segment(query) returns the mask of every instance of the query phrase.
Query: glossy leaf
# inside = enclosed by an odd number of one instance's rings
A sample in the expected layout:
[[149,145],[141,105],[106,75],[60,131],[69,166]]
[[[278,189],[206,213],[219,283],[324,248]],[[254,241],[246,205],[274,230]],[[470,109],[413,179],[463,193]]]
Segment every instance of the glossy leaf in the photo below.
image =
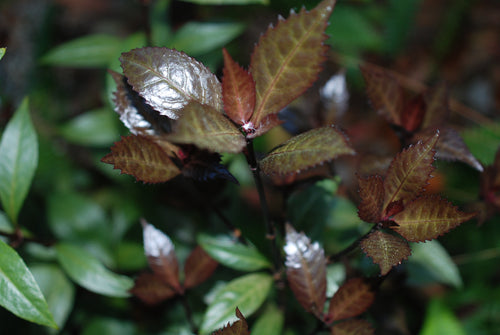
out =
[[167,181],[180,174],[180,170],[169,157],[167,152],[157,143],[148,137],[131,135],[126,137],[122,136],[121,141],[115,143],[111,148],[111,152],[102,158],[102,162],[114,165],[114,169],[120,169],[122,174],[124,173],[134,176],[138,181],[142,181],[146,183],[158,183]]
[[407,204],[404,210],[394,215],[393,220],[399,225],[392,228],[408,240],[414,242],[422,242],[426,240],[432,240],[474,217],[477,213],[465,213],[460,211],[454,206],[446,200],[433,196],[428,197],[421,197]]
[[331,330],[331,335],[374,335],[375,332],[370,322],[362,319],[352,319],[345,321],[341,322],[334,325]]
[[200,335],[208,334],[213,330],[221,327],[234,319],[233,313],[237,306],[246,317],[251,316],[262,304],[269,294],[273,280],[270,275],[262,273],[253,273],[238,278],[231,281],[218,292],[206,311],[200,329]]
[[221,85],[216,76],[209,71],[204,65],[183,53],[172,49],[153,47],[137,49],[122,54],[120,59],[124,73],[133,89],[141,95],[151,107],[161,114],[174,119],[179,118],[185,106],[191,101],[195,101],[203,105],[208,105],[217,111],[222,111],[222,100]]
[[321,70],[321,65],[324,60],[327,48],[323,43],[327,37],[324,31],[335,4],[335,0],[324,0],[314,9],[309,12],[303,9],[297,14],[292,12],[287,21],[280,17],[277,25],[269,27],[266,33],[262,35],[252,55],[250,69],[256,84],[256,107],[250,121],[258,128],[263,127],[267,130],[271,129],[263,123],[270,114],[277,113],[312,85]]
[[329,318],[334,321],[341,320],[357,316],[365,312],[370,307],[374,300],[375,294],[367,283],[366,284],[362,278],[353,278],[348,281],[339,288],[330,301],[329,310],[328,309]]
[[184,288],[187,289],[194,287],[202,283],[206,280],[212,275],[216,268],[218,264],[215,260],[208,255],[199,245],[190,253],[185,263],[184,268],[185,278],[183,284]]
[[265,174],[278,177],[285,181],[285,177],[299,173],[304,170],[324,163],[332,160],[341,155],[354,154],[354,150],[351,148],[343,134],[334,127],[324,127],[314,129],[302,134],[293,137],[269,153],[260,163],[260,167]]
[[231,238],[222,236],[214,237],[202,234],[198,236],[198,242],[203,249],[216,261],[223,265],[233,269],[248,272],[268,268],[271,266],[270,262],[251,244],[247,245],[242,244]]
[[154,273],[165,281],[169,285],[178,292],[182,292],[179,281],[179,266],[174,246],[170,238],[164,233],[142,219],[141,222],[143,229],[143,236],[144,250],[149,264]]
[[435,153],[434,148],[439,137],[439,132],[436,132],[433,136],[424,141],[411,146],[399,153],[392,162],[388,170],[384,183],[384,188],[385,192],[383,208],[387,209],[388,205],[395,202],[400,201],[404,202],[412,199],[421,192],[426,185],[431,173],[434,168],[432,165]]
[[28,99],[24,99],[4,130],[0,144],[0,198],[4,210],[12,222],[16,225],[18,215],[21,207],[26,197],[32,181],[38,162],[38,142],[36,133],[30,118]]
[[16,251],[1,240],[0,241],[0,305],[19,317],[29,321],[54,328],[58,328],[41,291],[33,276],[22,259]]
[[226,326],[222,329],[214,332],[213,335],[249,335],[250,333],[248,330],[248,326],[245,318],[237,307],[236,308],[236,315],[239,320],[231,324]]
[[208,105],[202,105],[195,101],[192,101],[184,107],[183,114],[177,122],[172,133],[166,138],[175,143],[192,144],[201,149],[205,149],[213,152],[226,153],[240,153],[246,144],[245,138],[232,122],[212,107]]
[[253,334],[266,335],[281,335],[284,325],[284,312],[273,304],[269,304],[263,311],[261,315],[255,322],[251,329]]
[[104,68],[108,66],[119,50],[122,42],[120,38],[114,36],[101,34],[95,34],[86,36],[69,41],[54,48],[47,53],[41,60],[43,64],[61,66],[88,68],[100,67]]
[[255,105],[255,84],[251,73],[239,66],[231,57],[227,51],[223,48],[224,64],[222,85],[223,91],[224,109],[227,116],[234,122],[240,125],[245,124],[250,118],[253,112]]
[[164,279],[159,276],[155,274],[149,273],[143,273],[136,279],[133,287],[130,291],[130,293],[137,297],[146,304],[153,305],[160,303],[170,298],[174,297],[176,293],[172,287],[166,283]]
[[298,233],[290,225],[286,225],[286,243],[284,247],[286,258],[285,262],[287,277],[290,287],[298,301],[303,306],[306,311],[310,312],[318,317],[321,317],[326,299],[326,288],[327,284],[326,273],[326,261],[323,248],[317,242],[311,243],[310,239],[303,233]]
[[361,200],[358,206],[358,214],[361,219],[366,222],[378,223],[381,219],[384,195],[383,180],[381,176],[376,175],[366,178],[358,178],[359,184],[359,195]]
[[401,114],[404,106],[403,91],[396,79],[385,69],[373,66],[362,66],[361,71],[365,80],[366,86],[366,92],[373,107],[379,113],[389,122],[397,125],[401,125]]
[[57,253],[57,258],[62,267],[72,280],[92,292],[113,297],[129,297],[128,291],[133,287],[133,281],[129,278],[112,272],[103,266],[102,263],[82,248],[70,244],[60,243],[55,246]]
[[411,254],[411,250],[407,242],[401,238],[378,230],[372,233],[360,243],[360,246],[367,256],[371,258],[375,264],[379,265],[381,271],[381,275],[386,275],[391,270],[393,266],[399,265],[404,260],[408,258]]

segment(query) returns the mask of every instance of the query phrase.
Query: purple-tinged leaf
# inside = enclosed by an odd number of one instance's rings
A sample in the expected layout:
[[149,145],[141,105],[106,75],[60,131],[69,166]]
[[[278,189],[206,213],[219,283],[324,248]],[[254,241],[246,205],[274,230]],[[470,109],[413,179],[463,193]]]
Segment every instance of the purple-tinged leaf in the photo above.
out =
[[421,129],[429,128],[433,128],[442,126],[449,117],[449,98],[447,85],[441,83],[428,90],[424,93],[424,98],[426,105],[426,111],[422,123]]
[[336,321],[357,316],[365,312],[371,305],[375,299],[375,295],[370,286],[361,278],[353,278],[342,285],[334,295],[330,301],[328,316],[328,320]]
[[184,107],[191,101],[210,106],[217,111],[222,112],[222,97],[221,86],[216,76],[202,64],[184,53],[172,49],[155,47],[146,47],[123,53],[120,59],[124,73],[133,89],[141,95],[146,101],[150,105],[161,114],[177,120],[182,114]]
[[363,221],[368,222],[377,223],[381,220],[382,212],[382,207],[384,196],[383,180],[381,176],[376,175],[365,178],[358,178],[359,184],[359,193],[361,200],[358,206],[358,215]]
[[293,137],[269,153],[260,163],[260,167],[265,174],[273,176],[279,181],[289,180],[289,176],[297,174],[305,170],[332,160],[341,155],[351,154],[355,153],[348,143],[344,135],[334,127],[323,127],[314,129],[302,134]]
[[165,147],[171,146],[166,142],[157,143],[150,137],[131,135],[126,137],[122,137],[121,141],[115,143],[110,152],[100,160],[105,163],[113,164],[115,169],[120,169],[122,174],[128,174],[134,176],[138,181],[142,181],[146,183],[159,183],[167,181],[180,174],[180,170],[169,157]]
[[269,126],[262,123],[271,114],[277,113],[288,104],[300,95],[313,84],[321,70],[321,65],[325,59],[327,46],[323,44],[327,37],[324,31],[334,6],[335,0],[324,0],[314,9],[309,12],[303,9],[297,14],[292,12],[288,19],[280,18],[276,27],[270,26],[267,31],[260,39],[252,54],[250,69],[256,84],[256,108],[250,120],[256,129],[267,128],[261,132],[269,130]]
[[182,293],[182,289],[179,282],[179,267],[173,243],[167,235],[142,219],[141,223],[143,227],[143,237],[145,254],[149,264],[154,273],[159,277],[177,293]]
[[462,223],[469,220],[474,217],[477,213],[465,213],[460,211],[448,201],[435,196],[421,197],[407,204],[404,210],[395,215],[393,219],[399,226],[391,227],[409,241],[414,242],[422,242],[426,240],[432,240],[456,227]]
[[134,287],[130,291],[133,295],[137,297],[145,303],[149,305],[155,305],[175,296],[176,292],[164,281],[164,279],[155,274],[149,273],[142,273],[135,281]]
[[310,239],[303,233],[296,232],[291,225],[286,225],[286,242],[284,249],[286,256],[286,262],[285,262],[287,277],[290,287],[300,304],[309,312],[322,319],[323,307],[326,300],[326,261],[323,248],[317,242],[311,243]]
[[190,144],[194,145],[201,149],[205,149],[213,152],[226,153],[240,153],[246,144],[244,136],[229,119],[209,105],[203,105],[193,101],[186,105],[180,118],[175,125],[173,133],[167,136],[169,140],[175,143]]
[[353,319],[345,321],[335,324],[331,329],[331,335],[374,335],[375,332],[370,322],[362,319]]
[[411,254],[411,250],[407,242],[400,237],[380,231],[375,231],[362,241],[360,245],[365,254],[372,259],[374,263],[379,265],[381,271],[381,275],[386,275],[391,270],[393,266],[399,265],[404,260],[408,258]]
[[218,264],[215,260],[210,257],[199,245],[189,255],[184,266],[185,279],[183,285],[185,289],[188,289],[196,286],[202,283],[206,280],[212,275],[216,268]]
[[439,137],[438,130],[433,136],[422,142],[420,141],[416,144],[405,149],[394,158],[387,172],[384,182],[384,199],[383,208],[386,209],[392,203],[399,201],[403,201],[403,205],[407,201],[412,199],[419,194],[426,185],[431,173],[434,169],[433,164],[435,151],[434,148]]
[[239,320],[235,322],[230,325],[229,324],[223,328],[212,333],[212,335],[249,335],[250,333],[248,329],[248,326],[245,318],[238,308],[236,308],[236,315]]
[[227,116],[234,122],[240,125],[244,125],[250,118],[253,112],[255,105],[255,85],[251,73],[239,66],[231,57],[227,51],[223,48],[224,64],[222,86],[223,92],[224,109]]
[[411,133],[420,128],[424,115],[426,111],[426,105],[424,99],[422,95],[417,95],[414,99],[410,100],[405,106],[402,112],[401,119],[401,126]]

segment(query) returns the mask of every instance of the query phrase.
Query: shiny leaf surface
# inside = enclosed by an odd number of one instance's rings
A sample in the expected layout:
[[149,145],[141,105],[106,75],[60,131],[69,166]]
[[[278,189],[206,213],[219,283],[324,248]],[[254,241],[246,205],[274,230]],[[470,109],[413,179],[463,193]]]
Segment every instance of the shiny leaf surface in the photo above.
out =
[[345,319],[357,316],[365,312],[373,302],[375,297],[375,294],[367,283],[366,284],[362,278],[353,278],[348,281],[339,288],[330,301],[329,309],[328,313],[330,318],[334,321]]
[[182,114],[182,110],[192,100],[210,106],[217,111],[222,111],[222,99],[221,86],[216,76],[209,71],[204,65],[183,53],[172,49],[153,47],[135,49],[122,55],[120,59],[124,73],[133,89],[141,95],[146,101],[151,106],[161,114],[176,120]]
[[368,222],[377,223],[380,221],[382,213],[382,208],[384,196],[383,180],[381,176],[376,175],[366,178],[358,178],[359,184],[359,195],[361,200],[358,206],[358,215],[363,221]]
[[183,285],[185,289],[191,288],[196,286],[202,283],[206,280],[212,275],[216,268],[218,264],[215,260],[208,255],[199,245],[190,253],[185,263],[184,268],[185,277]]
[[226,326],[222,329],[214,332],[212,335],[249,335],[250,333],[248,330],[248,326],[246,320],[238,308],[236,308],[236,315],[239,320],[231,324]]
[[163,278],[155,274],[149,273],[143,273],[135,280],[134,287],[130,291],[130,293],[137,297],[146,304],[153,305],[160,303],[170,298],[174,297],[176,293],[172,287],[165,282]]
[[391,270],[393,266],[399,265],[404,260],[408,258],[411,254],[411,250],[407,242],[401,238],[381,231],[376,231],[372,233],[360,243],[360,246],[367,256],[371,258],[375,264],[379,265],[381,271],[381,275],[386,275]]

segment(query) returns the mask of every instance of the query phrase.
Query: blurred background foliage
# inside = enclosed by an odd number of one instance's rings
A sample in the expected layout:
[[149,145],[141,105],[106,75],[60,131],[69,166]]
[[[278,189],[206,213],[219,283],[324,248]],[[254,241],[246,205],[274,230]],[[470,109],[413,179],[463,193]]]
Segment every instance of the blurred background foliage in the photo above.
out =
[[[148,45],[176,48],[198,59],[220,76],[222,61],[221,47],[225,47],[243,65],[248,65],[252,48],[269,24],[276,22],[277,14],[288,15],[290,9],[312,8],[318,1],[286,0],[107,0],[3,0],[0,4],[0,47],[8,47],[0,66],[0,126],[2,130],[25,96],[30,98],[31,115],[38,135],[39,161],[32,187],[19,216],[20,225],[43,242],[64,241],[79,246],[110,269],[133,277],[146,267],[139,218],[144,217],[173,238],[180,259],[184,259],[195,244],[197,232],[212,234],[224,232],[226,228],[211,208],[218,206],[260,250],[266,251],[256,193],[245,160],[238,156],[224,156],[224,160],[241,185],[229,185],[219,182],[200,184],[179,178],[163,185],[144,185],[100,162],[114,142],[127,133],[114,112],[110,99],[114,84],[105,69],[120,71],[118,58],[121,52]],[[500,142],[499,112],[500,108],[500,4],[495,0],[339,0],[327,29],[332,47],[324,74],[330,76],[340,69],[345,70],[350,97],[344,127],[361,120],[377,118],[367,101],[358,67],[362,62],[380,65],[402,74],[413,88],[446,80],[453,96],[463,106],[452,114],[453,125],[461,132],[474,155],[485,165],[491,164]],[[382,334],[496,334],[500,328],[500,227],[498,214],[481,224],[471,220],[427,248],[414,247],[414,255],[385,282],[370,315]],[[91,288],[78,286],[56,264],[57,251],[38,243],[26,242],[18,249],[44,293],[62,334],[190,334],[180,303],[174,300],[155,308],[146,307],[134,299],[113,298],[94,293]],[[353,202],[344,196],[341,179],[334,179],[305,184],[288,197],[288,218],[312,239],[320,241],[328,254],[338,252],[369,228],[359,221]],[[456,204],[469,205],[478,199],[479,173],[464,164],[438,161],[438,189]],[[1,333],[56,333],[17,318],[4,309],[0,309]],[[224,268],[208,284],[196,289],[191,299],[195,309],[195,319],[201,317],[206,292],[217,282],[234,278],[238,273]],[[314,326],[314,319],[306,317],[285,320],[285,334],[302,334]],[[266,152],[289,135],[278,129],[257,140],[257,149]],[[334,264],[328,268],[329,290],[341,283],[349,269]],[[373,274],[373,264],[359,255],[355,268]],[[271,193],[270,202],[274,215],[280,215],[283,202]],[[271,303],[257,315],[282,317]],[[3,214],[0,218],[0,231],[8,232],[13,229]],[[248,322],[260,330],[266,320],[251,318]],[[291,302],[293,311],[301,312],[296,302]],[[306,96],[301,104],[313,104]]]

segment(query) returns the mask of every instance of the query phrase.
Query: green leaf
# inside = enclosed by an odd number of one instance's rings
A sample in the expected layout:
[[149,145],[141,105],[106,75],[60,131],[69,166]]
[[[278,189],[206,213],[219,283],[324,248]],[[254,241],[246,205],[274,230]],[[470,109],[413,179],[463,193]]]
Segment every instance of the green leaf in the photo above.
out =
[[273,280],[272,276],[264,273],[255,273],[240,277],[230,282],[218,292],[206,311],[200,329],[200,335],[208,334],[212,331],[223,326],[227,323],[235,320],[234,313],[237,306],[242,314],[248,317],[258,309],[267,297],[272,286]]
[[154,46],[166,46],[172,38],[173,32],[171,26],[171,15],[170,9],[172,0],[158,0],[149,4],[149,13],[151,36],[151,44]]
[[28,99],[24,99],[5,129],[0,144],[0,197],[3,207],[9,218],[15,224],[17,224],[17,218],[21,207],[29,190],[34,173],[38,163],[38,143],[36,133],[30,119]]
[[345,137],[340,131],[333,127],[327,127],[317,128],[293,137],[272,151],[260,162],[260,166],[263,172],[268,175],[277,177],[277,183],[286,183],[290,181],[294,175],[313,167],[332,160],[341,155],[354,154],[354,150],[350,147]]
[[230,268],[248,272],[268,268],[272,265],[270,263],[252,244],[244,245],[226,236],[221,236],[213,237],[204,234],[200,234],[197,240],[201,247],[214,259],[221,264]]
[[0,60],[2,59],[6,52],[6,49],[8,48],[0,48]]
[[485,165],[489,165],[493,164],[496,152],[500,145],[500,122],[492,122],[491,124],[468,128],[462,132],[462,136],[467,146],[473,155],[477,158]]
[[173,133],[167,136],[167,139],[175,143],[192,144],[202,149],[206,149],[213,152],[223,153],[238,153],[242,151],[246,144],[245,138],[232,122],[219,112],[208,105],[203,105],[193,101],[185,106],[183,113],[174,127]]
[[128,291],[133,287],[133,280],[127,277],[112,272],[106,268],[101,263],[85,250],[76,246],[69,244],[60,243],[56,245],[57,257],[62,267],[70,277],[70,278],[83,287],[95,293],[113,297],[127,297],[130,295]]
[[0,305],[19,317],[29,321],[54,328],[58,328],[40,289],[32,275],[22,259],[15,250],[0,240]]
[[427,309],[424,323],[419,335],[451,334],[456,335],[467,335],[463,327],[458,319],[447,306],[443,305],[445,304],[439,300],[435,299],[436,300],[432,300]]
[[97,317],[85,322],[85,326],[82,331],[80,335],[94,335],[98,334],[113,335],[134,335],[138,333],[134,324],[128,320],[101,317]]
[[37,265],[30,268],[33,275],[40,287],[47,301],[47,303],[56,323],[58,324],[62,329],[73,307],[75,295],[75,287],[57,265]]
[[79,115],[63,125],[60,129],[60,132],[63,137],[70,142],[77,144],[89,146],[95,146],[99,147],[104,146],[108,146],[113,143],[114,140],[119,137],[119,131],[115,116],[110,110],[106,108],[89,111],[83,114]]
[[231,324],[229,324],[221,329],[214,332],[212,335],[249,335],[248,325],[246,320],[245,318],[239,310],[237,306],[236,308],[236,315],[239,320]]
[[116,56],[122,42],[120,38],[110,35],[97,34],[86,36],[69,41],[54,48],[47,53],[41,60],[43,64],[59,66],[64,66],[86,68],[106,68]]
[[197,4],[202,5],[239,5],[258,4],[262,4],[267,5],[269,4],[269,0],[181,0],[183,1]]
[[263,311],[261,315],[255,322],[250,332],[254,334],[265,335],[281,335],[284,324],[284,315],[283,311],[279,309],[273,304],[269,304]]
[[175,34],[173,40],[169,43],[168,47],[181,51],[183,51],[192,56],[197,56],[222,47],[228,43],[243,32],[245,28],[244,24],[233,22],[195,22],[191,21],[183,25]]
[[423,285],[433,282],[439,282],[459,288],[463,285],[459,270],[456,264],[455,264],[446,250],[437,240],[433,240],[423,243],[411,243],[412,255],[407,263],[407,267],[409,275],[408,281],[412,284]]

